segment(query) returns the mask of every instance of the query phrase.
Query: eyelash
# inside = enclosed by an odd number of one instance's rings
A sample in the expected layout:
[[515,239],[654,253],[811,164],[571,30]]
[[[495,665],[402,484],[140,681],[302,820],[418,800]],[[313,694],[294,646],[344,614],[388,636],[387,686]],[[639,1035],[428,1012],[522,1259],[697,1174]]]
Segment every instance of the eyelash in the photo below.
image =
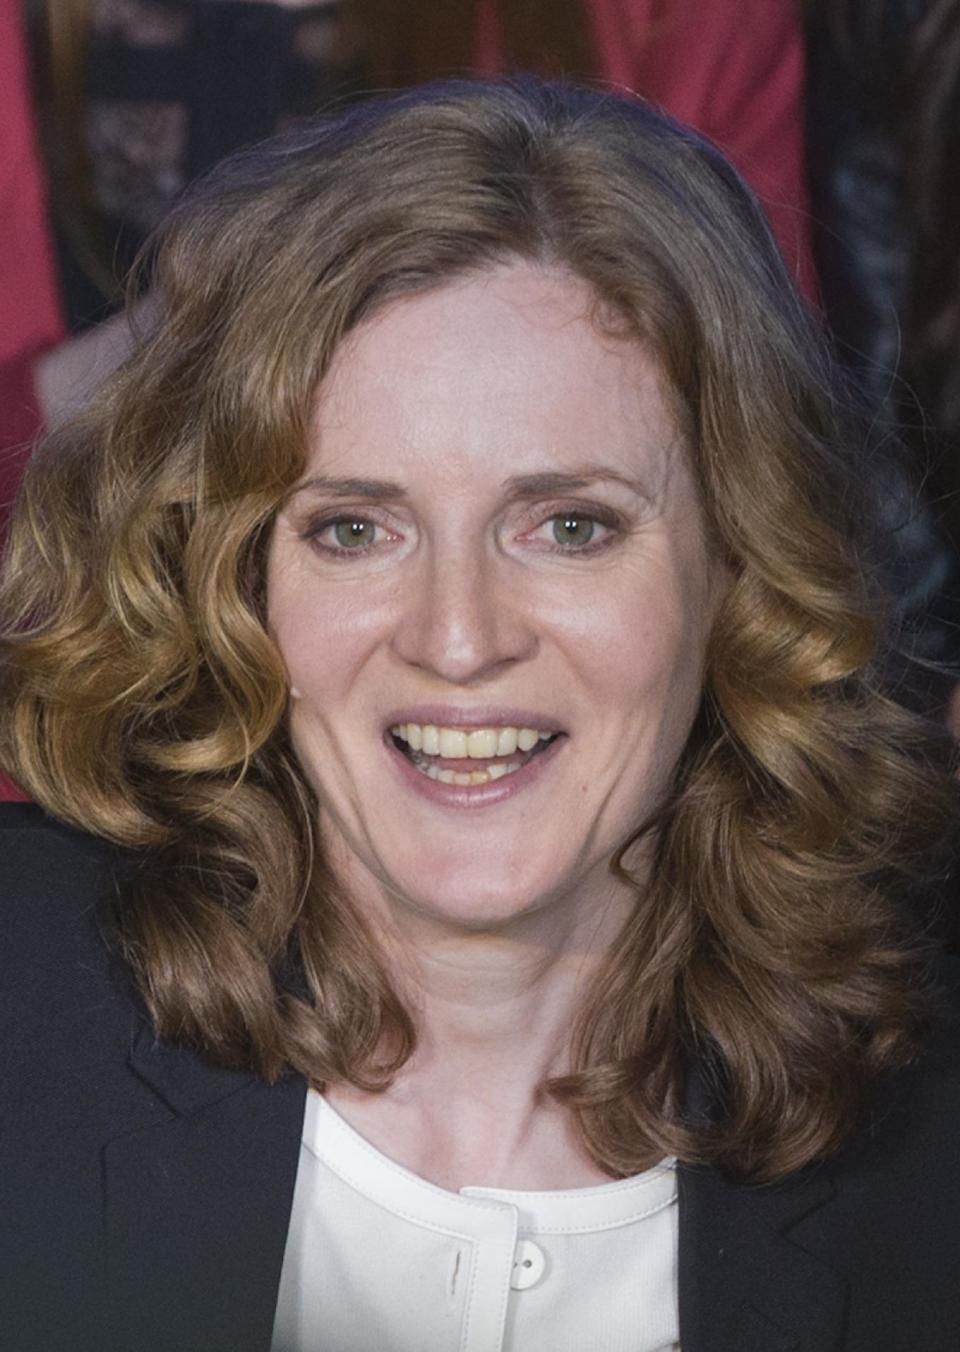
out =
[[[616,512],[593,507],[588,510],[570,505],[548,512],[537,524],[541,526],[562,518],[590,521],[605,528],[609,533],[598,541],[591,541],[583,547],[554,545],[547,545],[545,552],[565,556],[592,556],[610,547],[625,528],[622,519]],[[312,521],[302,533],[302,538],[311,542],[328,557],[339,560],[362,555],[371,552],[375,545],[358,546],[353,548],[334,545],[320,544],[319,537],[326,530],[342,523],[361,523],[385,530],[373,517],[343,512]]]

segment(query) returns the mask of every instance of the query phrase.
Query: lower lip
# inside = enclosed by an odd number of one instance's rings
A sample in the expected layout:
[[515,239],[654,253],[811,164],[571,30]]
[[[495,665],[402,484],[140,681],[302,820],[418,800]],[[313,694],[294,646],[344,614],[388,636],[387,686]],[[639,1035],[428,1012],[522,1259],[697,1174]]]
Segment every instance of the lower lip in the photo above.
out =
[[567,740],[566,736],[560,736],[550,743],[545,750],[536,754],[518,770],[486,784],[470,785],[447,784],[430,778],[415,768],[405,755],[396,748],[389,733],[385,737],[385,745],[391,761],[405,784],[422,797],[435,805],[451,808],[483,808],[501,803],[530,787],[541,777]]

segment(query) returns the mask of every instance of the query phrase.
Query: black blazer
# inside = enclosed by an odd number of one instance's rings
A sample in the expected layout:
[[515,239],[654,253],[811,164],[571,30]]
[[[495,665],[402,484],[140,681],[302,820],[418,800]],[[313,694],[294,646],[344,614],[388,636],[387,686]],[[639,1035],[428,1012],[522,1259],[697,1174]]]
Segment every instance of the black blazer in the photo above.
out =
[[[110,887],[115,855],[101,843],[53,822],[32,805],[0,806],[0,1071],[0,1345],[7,1352],[268,1352],[297,1164],[306,1085],[293,1074],[272,1088],[249,1074],[213,1069],[194,1054],[157,1042],[125,969],[109,954],[96,922],[97,902]],[[732,1182],[713,1169],[679,1168],[679,1294],[682,1352],[957,1352],[960,1343],[960,1047],[956,1015],[947,1015],[921,1063],[887,1079],[862,1128],[834,1158],[777,1186],[758,1188]]]

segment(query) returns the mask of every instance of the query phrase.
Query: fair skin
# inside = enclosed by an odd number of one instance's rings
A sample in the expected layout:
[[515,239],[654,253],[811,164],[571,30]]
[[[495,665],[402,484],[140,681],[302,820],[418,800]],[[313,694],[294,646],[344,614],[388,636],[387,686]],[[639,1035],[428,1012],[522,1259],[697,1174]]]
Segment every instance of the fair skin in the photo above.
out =
[[[390,1089],[377,1096],[333,1085],[329,1100],[360,1132],[391,1157],[443,1187],[573,1188],[605,1180],[578,1140],[570,1115],[538,1091],[544,1078],[570,1068],[570,1031],[580,1004],[635,900],[610,873],[609,859],[666,792],[700,700],[707,637],[718,597],[719,573],[709,558],[694,483],[656,364],[638,343],[597,327],[587,286],[566,273],[517,262],[388,305],[342,343],[318,397],[308,467],[277,522],[268,563],[268,620],[289,672],[292,742],[320,798],[322,841],[350,895],[382,943],[394,980],[416,1016],[419,1046]],[[542,733],[537,752],[515,752],[468,761],[452,742],[411,766],[411,744],[390,730],[409,723],[475,731],[525,726]],[[445,784],[422,773],[427,762],[443,769],[518,765],[489,783]],[[574,476],[578,483],[546,483],[545,474]]]

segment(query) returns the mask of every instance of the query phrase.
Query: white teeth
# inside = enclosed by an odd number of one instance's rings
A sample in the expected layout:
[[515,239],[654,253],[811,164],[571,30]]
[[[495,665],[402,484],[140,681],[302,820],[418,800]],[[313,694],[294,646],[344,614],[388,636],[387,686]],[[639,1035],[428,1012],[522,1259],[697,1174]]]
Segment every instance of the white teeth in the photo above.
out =
[[513,756],[518,750],[525,753],[532,751],[541,742],[550,740],[554,734],[527,727],[480,728],[468,731],[456,728],[408,723],[391,727],[393,735],[407,743],[411,751],[448,759],[477,759],[490,760],[496,757]]
[[518,734],[515,728],[509,727],[501,730],[498,735],[497,750],[497,755],[513,755],[517,749],[518,741]]
[[[463,786],[479,786],[493,782],[522,768],[524,761],[506,759],[519,753],[531,753],[542,742],[548,742],[555,734],[531,728],[516,727],[464,729],[409,723],[392,726],[390,730],[394,737],[406,743],[410,752],[409,760],[419,772],[438,782]],[[429,763],[430,758],[483,760],[488,763],[482,768],[467,772]]]
[[465,732],[446,728],[442,728],[439,733],[439,755],[444,759],[463,758],[467,756],[467,736]]
[[491,729],[475,730],[466,736],[466,753],[470,758],[479,759],[490,759],[498,754],[498,734]]

